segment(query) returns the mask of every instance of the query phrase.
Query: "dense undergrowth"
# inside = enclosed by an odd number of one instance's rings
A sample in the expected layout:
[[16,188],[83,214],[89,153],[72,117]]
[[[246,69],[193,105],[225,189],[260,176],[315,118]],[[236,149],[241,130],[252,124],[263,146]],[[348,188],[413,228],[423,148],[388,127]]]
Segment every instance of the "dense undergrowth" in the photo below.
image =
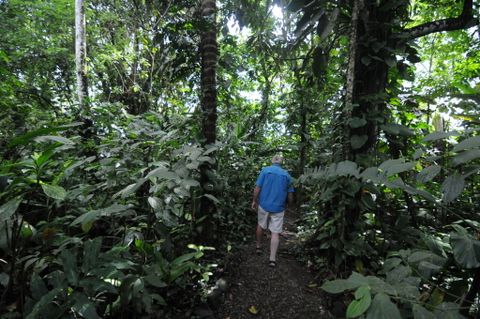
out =
[[[246,211],[254,172],[259,168],[251,161],[240,161],[234,156],[226,156],[236,146],[224,142],[206,150],[195,142],[186,119],[179,118],[177,123],[164,128],[159,114],[151,113],[136,117],[120,113],[113,105],[109,111],[103,109],[96,119],[117,117],[115,124],[96,122],[96,131],[91,140],[84,140],[84,124],[70,121],[58,121],[34,127],[25,134],[7,140],[8,156],[3,157],[0,166],[1,183],[0,232],[0,273],[2,317],[55,318],[74,314],[89,318],[174,317],[189,317],[195,306],[204,302],[210,279],[222,254],[231,249],[231,243],[243,241],[252,217]],[[195,239],[200,221],[196,216],[200,199],[199,166],[206,162],[213,162],[212,151],[221,159],[209,186],[223,196],[213,199],[217,205],[217,215],[211,216],[216,226],[216,247],[203,246]]]
[[[149,1],[85,1],[87,64],[76,70],[74,53],[75,3],[69,0],[0,0],[0,301],[0,318],[191,318],[209,313],[204,306],[225,255],[233,253],[239,244],[252,240],[255,214],[248,208],[256,175],[274,153],[284,153],[287,168],[296,179],[298,227],[303,245],[296,247],[300,258],[314,269],[325,290],[344,306],[342,316],[366,318],[454,318],[479,316],[480,268],[479,178],[480,138],[479,134],[480,52],[476,30],[478,6],[474,1],[443,1],[441,6],[432,6],[432,1],[303,1],[189,0]],[[89,84],[75,96],[77,70]],[[216,19],[199,20],[199,11],[219,14]],[[211,42],[201,40],[210,27]],[[200,57],[208,49],[208,67]],[[205,198],[210,205],[208,213],[201,208]],[[206,146],[207,135],[216,142]],[[413,32],[420,29],[435,33]],[[205,108],[205,96],[211,103]]]
[[[170,119],[170,124],[164,128],[161,116],[155,113],[133,116],[122,113],[121,108],[112,105],[109,111],[103,109],[97,119],[117,117],[116,124],[98,122],[91,139],[85,139],[84,123],[64,120],[37,126],[6,141],[7,149],[0,166],[1,184],[1,254],[2,315],[7,318],[54,318],[74,314],[89,318],[172,317],[195,317],[196,310],[207,301],[207,292],[213,285],[217,264],[236,244],[250,239],[255,216],[248,209],[251,187],[261,162],[253,159],[255,154],[270,153],[266,146],[248,145],[233,137],[208,148],[196,143],[187,118]],[[307,260],[325,278],[347,278],[326,282],[322,288],[331,293],[345,293],[346,312],[349,317],[365,316],[375,318],[386,311],[396,317],[433,318],[455,318],[474,313],[480,258],[478,234],[480,227],[476,217],[478,192],[475,156],[479,151],[479,137],[467,132],[462,135],[457,132],[432,134],[416,141],[418,151],[399,159],[383,161],[379,166],[363,168],[350,161],[327,164],[307,171],[296,180],[305,201],[297,204],[301,219],[299,230],[305,246],[299,257]],[[198,239],[202,220],[197,219],[200,197],[199,168],[205,162],[216,163],[216,169],[205,187],[220,196],[207,195],[216,203],[217,213],[210,217],[215,223],[215,247],[203,245]],[[430,143],[444,143],[446,151],[439,154]]]
[[305,239],[305,247],[313,264],[327,278],[346,278],[326,282],[321,288],[332,294],[345,293],[346,315],[352,318],[362,316],[377,318],[387,313],[394,318],[460,318],[477,313],[476,295],[479,289],[480,250],[478,212],[478,166],[476,158],[479,151],[480,139],[474,131],[468,130],[461,134],[457,132],[435,132],[415,141],[417,145],[415,152],[398,159],[387,160],[374,167],[358,167],[354,162],[344,161],[314,169],[301,176],[300,181],[309,194],[302,235]]

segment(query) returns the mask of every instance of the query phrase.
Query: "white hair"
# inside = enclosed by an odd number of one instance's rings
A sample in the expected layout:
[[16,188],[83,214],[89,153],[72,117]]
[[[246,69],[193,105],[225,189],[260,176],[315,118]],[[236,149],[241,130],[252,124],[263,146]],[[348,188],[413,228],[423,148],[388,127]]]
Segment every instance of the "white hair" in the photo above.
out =
[[280,155],[275,155],[274,157],[273,155],[271,162],[274,164],[282,164],[283,160],[283,157]]

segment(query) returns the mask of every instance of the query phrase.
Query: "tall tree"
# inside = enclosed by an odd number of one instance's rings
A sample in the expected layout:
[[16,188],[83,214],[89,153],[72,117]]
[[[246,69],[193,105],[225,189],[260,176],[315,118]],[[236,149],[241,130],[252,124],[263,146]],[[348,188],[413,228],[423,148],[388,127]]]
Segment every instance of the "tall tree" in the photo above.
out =
[[216,34],[216,0],[202,0],[201,5],[201,17],[206,23],[201,34],[200,52],[201,58],[201,97],[202,123],[202,130],[206,145],[215,143],[216,137],[217,103],[216,72],[218,53]]
[[76,67],[77,89],[77,96],[80,109],[85,112],[88,108],[87,98],[88,98],[87,74],[86,57],[86,34],[85,11],[85,7],[84,0],[75,0],[75,55]]
[[[392,21],[407,17],[407,7],[409,0],[399,1],[397,5],[393,6],[387,1],[381,2],[370,0],[365,2],[361,15],[363,19],[358,21],[358,30],[357,39],[351,39],[357,42],[357,54],[362,63],[357,63],[355,70],[353,97],[353,103],[358,105],[353,111],[353,117],[366,120],[366,124],[351,130],[351,141],[352,151],[355,159],[361,161],[372,151],[378,136],[379,117],[384,117],[386,108],[385,101],[385,93],[388,83],[388,71],[397,65],[396,54],[402,53],[415,54],[409,42],[425,35],[438,32],[464,29],[479,23],[473,16],[472,0],[464,0],[462,12],[457,17],[442,19],[425,23],[411,28],[403,29],[400,25],[395,25]],[[373,59],[379,55],[381,59]]]
[[121,102],[130,114],[139,115],[148,111],[160,111],[164,118],[164,124],[168,123],[170,115],[186,112],[190,108],[178,109],[189,101],[197,100],[198,96],[185,96],[192,91],[194,81],[187,80],[192,71],[192,66],[198,62],[198,33],[195,23],[193,6],[200,1],[192,0],[140,1],[122,0],[114,1],[104,0],[89,0],[88,43],[88,51],[90,59],[89,86],[91,91],[102,92],[95,99],[104,102]]
[[[408,22],[411,18],[408,11],[410,0],[388,1],[367,0],[357,1],[328,1],[335,9],[325,6],[325,1],[315,1],[311,2],[295,1],[294,10],[302,10],[304,14],[297,24],[297,34],[309,35],[313,29],[321,39],[323,33],[328,31],[330,24],[334,19],[334,10],[341,7],[342,13],[338,20],[334,34],[340,39],[345,39],[345,30],[350,29],[349,38],[351,45],[349,52],[350,56],[347,72],[347,87],[344,108],[346,115],[338,121],[347,129],[342,147],[346,156],[341,159],[350,159],[362,167],[374,166],[378,160],[376,148],[381,129],[388,135],[389,110],[387,106],[390,99],[395,97],[397,81],[391,81],[394,74],[400,74],[402,69],[408,69],[408,63],[419,62],[413,41],[419,37],[432,33],[464,29],[479,22],[473,17],[472,0],[465,0],[462,6],[449,12],[459,12],[458,17],[430,21],[410,28]],[[361,216],[362,209],[363,185],[361,181],[346,197],[342,193],[329,199],[327,210],[332,214],[337,231],[336,236],[344,240],[331,251],[331,263],[341,248],[354,240],[352,234],[363,231],[363,226],[358,222]],[[405,193],[405,202],[411,217],[416,214],[412,198]],[[333,189],[339,185],[354,185],[357,181],[345,180],[329,187]],[[314,56],[313,67],[323,64],[323,55]],[[340,40],[337,45],[346,52],[345,41]],[[391,155],[399,157],[399,150],[392,150]],[[381,219],[382,209],[378,209],[376,218]],[[322,49],[321,44],[313,43],[318,48]],[[452,1],[452,7],[459,6]],[[350,256],[350,252],[346,251],[346,256]],[[350,28],[346,28],[347,23]]]
[[[386,89],[389,81],[388,72],[398,66],[397,55],[404,55],[409,59],[417,54],[410,42],[425,35],[438,32],[465,29],[479,23],[473,15],[473,0],[464,0],[461,12],[457,17],[441,19],[424,23],[411,28],[406,28],[409,17],[409,0],[389,1],[365,0],[359,13],[359,18],[353,27],[356,31],[349,35],[356,37],[349,40],[356,45],[350,51],[355,57],[349,61],[354,62],[353,78],[349,77],[348,92],[352,107],[351,118],[353,119],[346,146],[351,149],[347,153],[351,154],[352,159],[361,164],[368,164],[371,160],[370,156],[379,135],[379,127],[384,121],[386,109]],[[289,8],[295,10],[300,10],[304,13],[297,25],[297,33],[305,37],[316,29],[318,37],[322,38],[324,34],[329,32],[333,26],[330,22],[336,20],[337,9],[341,7],[350,13],[350,22],[355,16],[355,8],[359,8],[358,1],[330,1],[333,6],[329,9],[323,1],[316,0],[311,2],[293,1]],[[348,20],[341,18],[337,24],[337,34],[345,30],[344,25]],[[318,55],[315,60],[325,59],[322,55]],[[313,65],[322,64],[318,61],[314,61]]]
[[[200,39],[201,73],[201,90],[200,103],[202,118],[202,131],[203,145],[208,146],[214,144],[216,140],[217,102],[216,73],[218,54],[216,24],[216,0],[202,0],[200,8],[200,12],[204,28],[201,32]],[[204,242],[210,242],[214,237],[212,216],[216,209],[215,204],[209,196],[202,196],[200,207],[200,218],[204,217],[200,226],[199,239]],[[200,182],[203,188],[204,195],[212,191],[211,180],[213,176],[212,171],[212,164],[206,162],[200,168]]]
[[[357,60],[357,54],[358,40],[357,36],[358,32],[358,22],[359,14],[363,7],[363,0],[355,1],[352,10],[352,15],[350,33],[349,57],[348,61],[346,79],[346,88],[344,114],[345,112],[344,134],[347,142],[350,140],[350,123],[348,123],[352,116],[353,104],[353,95],[355,87],[354,83],[355,77],[355,68]],[[350,159],[350,145],[344,141],[343,146],[343,155],[344,159]]]

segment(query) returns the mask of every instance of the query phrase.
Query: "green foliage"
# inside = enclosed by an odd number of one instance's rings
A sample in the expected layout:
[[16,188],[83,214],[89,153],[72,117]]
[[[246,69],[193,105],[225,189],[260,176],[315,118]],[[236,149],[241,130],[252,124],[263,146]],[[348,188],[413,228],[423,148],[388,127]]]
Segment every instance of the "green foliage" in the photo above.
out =
[[[429,154],[425,145],[421,155],[413,153],[413,162],[403,158],[386,160],[377,167],[360,168],[356,163],[345,161],[308,171],[298,181],[318,194],[309,204],[317,206],[322,215],[316,220],[308,220],[315,225],[308,247],[317,254],[327,256],[338,271],[343,263],[347,263],[346,269],[354,269],[358,272],[364,272],[366,267],[373,269],[377,276],[363,276],[355,272],[348,278],[326,282],[322,287],[327,292],[336,294],[348,291],[357,291],[347,310],[346,317],[357,317],[364,313],[366,317],[378,318],[407,312],[419,317],[435,317],[445,308],[449,308],[449,315],[457,317],[460,305],[451,302],[459,299],[468,287],[468,270],[478,268],[478,240],[471,235],[478,229],[478,223],[469,221],[468,213],[458,214],[448,208],[452,205],[462,205],[462,194],[469,193],[469,187],[476,187],[476,178],[465,172],[477,171],[478,167],[475,160],[469,161],[460,171],[455,162],[456,155],[467,146],[474,150],[478,149],[473,139],[464,134],[457,133],[460,143],[452,140],[454,147],[443,156],[429,157],[423,154]],[[436,207],[449,213],[445,219],[454,224],[448,225],[430,222],[430,217],[416,213],[410,216],[398,210],[396,215],[389,213],[383,205],[388,205],[388,198],[398,198],[402,193],[414,196],[417,207]],[[449,134],[432,134],[423,139],[427,143],[444,139],[453,135]],[[447,278],[457,278],[455,284],[434,283],[438,275]],[[411,226],[411,218],[422,224],[420,233]],[[442,165],[437,164],[439,158],[443,158]],[[444,295],[455,296],[453,300]],[[371,290],[371,296],[367,292],[367,288]],[[385,225],[391,223],[391,228]],[[404,249],[411,246],[411,250]]]
[[353,272],[348,279],[338,279],[324,283],[321,288],[327,292],[336,294],[349,291],[355,291],[353,300],[347,309],[347,317],[357,317],[366,312],[366,318],[386,318],[390,316],[402,319],[401,313],[410,313],[416,318],[434,318],[445,309],[449,309],[448,315],[461,318],[458,306],[444,301],[444,293],[439,294],[439,290],[430,287],[431,280],[441,271],[446,270],[445,263],[447,259],[442,255],[446,252],[440,248],[442,256],[427,250],[403,250],[396,252],[391,252],[383,264],[383,268],[379,276],[366,276]]
[[455,259],[462,268],[471,269],[480,267],[480,241],[474,238],[469,234],[467,230],[459,225],[453,225],[457,232],[452,233],[450,237],[453,253]]
[[[0,174],[7,177],[7,186],[0,194],[5,203],[0,208],[1,229],[0,249],[8,262],[7,267],[1,268],[2,284],[16,295],[20,289],[27,289],[24,312],[27,318],[48,318],[74,313],[87,318],[114,317],[119,313],[144,314],[159,312],[167,315],[185,302],[184,297],[194,292],[200,296],[202,292],[201,286],[209,281],[211,266],[200,261],[208,247],[189,245],[194,252],[185,252],[189,229],[195,225],[195,194],[200,185],[196,180],[200,163],[213,160],[198,146],[180,146],[176,137],[155,129],[156,120],[154,116],[126,122],[131,138],[124,139],[116,149],[112,146],[118,142],[114,133],[104,137],[99,146],[97,156],[75,158],[78,137],[49,136],[31,132],[15,140],[15,145],[24,147],[20,159],[2,163]],[[143,167],[144,150],[149,150],[155,160],[151,165],[152,169]],[[20,278],[27,278],[19,287],[10,286]],[[127,186],[134,178],[140,181],[138,187]],[[85,182],[96,175],[96,183]],[[151,138],[159,138],[160,143],[152,143]],[[132,197],[141,191],[144,195]],[[161,157],[167,151],[169,157]]]
[[355,300],[350,303],[347,309],[346,318],[353,318],[358,317],[364,313],[370,306],[372,301],[371,296],[370,290],[368,286],[360,286],[355,292]]
[[[272,14],[282,1],[219,1],[218,141],[210,148],[202,147],[200,134],[198,36],[204,28],[197,18],[196,1],[90,1],[87,7],[88,75],[91,115],[81,118],[74,97],[73,2],[64,0],[34,1],[0,1],[0,124],[0,288],[0,315],[33,318],[76,317],[93,318],[158,316],[163,317],[192,316],[190,309],[202,301],[217,254],[249,239],[256,218],[248,209],[255,175],[273,153],[284,152],[287,167],[298,180],[299,226],[307,249],[302,251],[317,269],[333,270],[339,279],[322,285],[331,293],[353,292],[346,316],[373,318],[408,316],[415,318],[457,318],[460,298],[468,292],[474,269],[479,268],[478,212],[480,140],[478,136],[479,42],[471,30],[432,34],[405,44],[390,36],[421,23],[459,15],[461,8],[458,2],[444,0],[432,10],[430,1],[371,1],[359,22],[369,30],[358,39],[350,39],[351,9],[349,2],[289,1],[281,19]],[[357,69],[362,71],[357,82],[352,116],[344,116],[345,73],[350,42],[357,41]],[[206,218],[212,221],[216,252],[195,242]],[[216,207],[215,215],[202,217],[199,203],[206,196]],[[212,166],[207,181],[200,179],[200,171],[205,164]],[[344,151],[351,150],[355,161],[345,160]]]

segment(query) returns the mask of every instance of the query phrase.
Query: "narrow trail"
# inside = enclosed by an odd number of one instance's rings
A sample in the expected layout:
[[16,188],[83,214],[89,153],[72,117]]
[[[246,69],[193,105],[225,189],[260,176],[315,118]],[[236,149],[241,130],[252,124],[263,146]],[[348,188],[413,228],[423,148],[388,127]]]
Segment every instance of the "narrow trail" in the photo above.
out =
[[288,318],[310,319],[333,318],[326,309],[323,293],[315,281],[315,279],[306,266],[297,261],[290,251],[297,243],[297,235],[295,231],[295,216],[286,216],[284,222],[284,232],[280,235],[281,240],[277,259],[277,268],[268,267],[270,238],[265,235],[262,245],[262,255],[256,255],[254,241],[242,250],[228,268],[228,280],[230,288],[226,293],[225,301],[217,313],[217,318],[225,319],[262,318],[266,319],[273,318],[277,319]]

